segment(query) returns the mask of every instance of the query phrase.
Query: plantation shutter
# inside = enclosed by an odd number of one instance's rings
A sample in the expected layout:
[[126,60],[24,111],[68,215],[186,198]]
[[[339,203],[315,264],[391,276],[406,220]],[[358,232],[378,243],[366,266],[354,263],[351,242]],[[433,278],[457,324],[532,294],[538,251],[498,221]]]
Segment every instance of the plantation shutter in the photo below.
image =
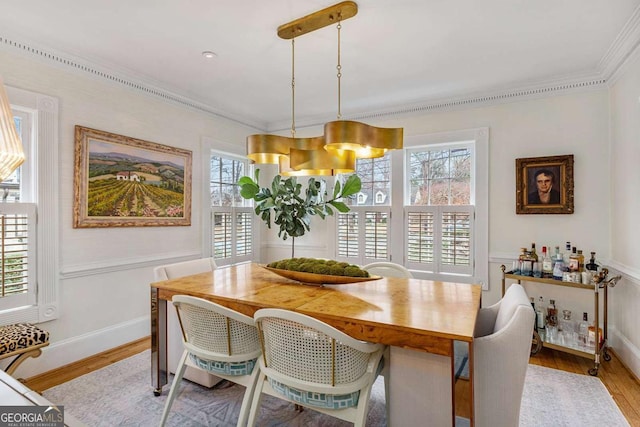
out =
[[222,261],[219,265],[248,261],[252,260],[253,236],[252,222],[253,224],[252,208],[226,207],[216,207],[212,209],[212,226],[213,256],[216,261]]
[[429,271],[436,273],[473,274],[473,264],[472,260],[473,242],[474,206],[414,206],[406,207],[405,215],[406,221],[407,266],[411,268]]
[[356,264],[363,265],[376,261],[386,260],[390,259],[388,248],[389,243],[390,207],[375,207],[369,206],[363,207],[351,206],[351,212],[337,214],[337,256],[339,260]]
[[17,204],[0,204],[0,310],[18,306],[36,305],[36,288],[35,284],[36,276],[35,268],[36,238],[36,205],[32,203],[21,203]]

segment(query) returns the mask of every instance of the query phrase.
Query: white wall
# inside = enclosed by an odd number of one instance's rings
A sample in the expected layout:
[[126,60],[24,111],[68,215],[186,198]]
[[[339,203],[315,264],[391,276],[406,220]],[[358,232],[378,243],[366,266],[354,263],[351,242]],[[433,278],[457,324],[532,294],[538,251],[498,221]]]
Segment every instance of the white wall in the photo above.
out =
[[[197,111],[169,104],[130,89],[0,50],[0,71],[6,84],[58,97],[60,101],[60,142],[61,318],[45,325],[51,332],[52,345],[37,364],[25,363],[22,376],[44,371],[149,334],[149,284],[152,280],[152,266],[167,260],[199,256],[201,247],[201,213],[203,186],[200,141],[204,138],[229,144],[242,153],[246,136],[257,131]],[[608,224],[623,221],[624,230],[633,230],[631,219],[621,212],[611,211],[606,207],[613,185],[624,185],[623,195],[636,194],[639,182],[637,167],[628,183],[622,170],[609,171],[610,158],[630,158],[639,132],[627,136],[629,126],[617,126],[626,136],[612,148],[623,152],[610,155],[609,91],[601,90],[461,110],[428,113],[367,122],[379,126],[404,127],[406,136],[483,127],[490,129],[489,198],[490,289],[482,296],[485,306],[500,299],[499,264],[515,257],[520,247],[535,242],[539,245],[561,245],[567,240],[588,252],[594,250],[601,261],[618,260],[632,263],[640,254],[612,247],[626,231],[613,231],[616,236],[612,241]],[[73,128],[76,124],[193,150],[193,214],[191,227],[72,229],[73,183]],[[573,154],[575,158],[575,215],[515,215],[515,158],[549,155]],[[568,306],[577,311],[591,311],[591,296],[542,288],[529,291],[532,296],[555,297],[559,307]],[[316,222],[310,234],[299,241],[297,255],[323,256],[326,252],[328,232]],[[626,314],[613,314],[610,322],[619,335],[618,342],[629,340],[637,350],[639,329]],[[262,232],[267,237],[262,253],[289,255],[290,243],[279,241],[273,232]],[[621,305],[638,308],[638,290],[623,303],[616,297],[611,312],[616,313]],[[633,203],[614,196],[619,211],[625,211],[623,203]],[[627,236],[624,248],[631,248],[637,240]],[[299,130],[299,136],[314,135],[315,129]],[[611,294],[622,294],[617,287]],[[617,85],[627,85],[622,78]]]
[[[227,143],[241,153],[245,152],[245,136],[256,131],[193,109],[174,105],[125,87],[78,72],[0,50],[0,72],[6,85],[56,97],[60,104],[59,142],[60,224],[60,318],[44,325],[51,335],[51,344],[40,359],[24,362],[19,373],[25,377],[54,368],[142,337],[149,335],[149,283],[153,281],[152,267],[163,262],[199,257],[201,253],[202,160],[201,141],[203,137]],[[192,225],[188,227],[157,227],[72,229],[74,141],[74,125],[80,125],[193,151]]]
[[613,308],[612,314],[614,325],[613,344],[617,352],[629,367],[640,377],[640,323],[638,315],[640,311],[640,233],[639,229],[640,191],[640,50],[639,46],[620,71],[620,75],[611,89],[611,132],[612,136],[611,153],[611,196],[609,205],[611,212],[610,230],[612,265],[623,275],[623,279],[612,292]]

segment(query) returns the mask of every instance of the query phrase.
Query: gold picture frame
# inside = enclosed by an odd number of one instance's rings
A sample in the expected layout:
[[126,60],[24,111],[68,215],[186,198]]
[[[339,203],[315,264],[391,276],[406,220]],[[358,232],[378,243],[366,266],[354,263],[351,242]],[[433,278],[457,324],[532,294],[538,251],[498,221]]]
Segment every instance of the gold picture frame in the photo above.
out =
[[73,228],[112,227],[166,226],[191,226],[191,205],[192,151],[181,149],[81,126],[75,126],[74,197]]
[[574,176],[573,172],[574,160],[573,154],[556,156],[528,158],[522,158],[516,159],[516,214],[574,214]]

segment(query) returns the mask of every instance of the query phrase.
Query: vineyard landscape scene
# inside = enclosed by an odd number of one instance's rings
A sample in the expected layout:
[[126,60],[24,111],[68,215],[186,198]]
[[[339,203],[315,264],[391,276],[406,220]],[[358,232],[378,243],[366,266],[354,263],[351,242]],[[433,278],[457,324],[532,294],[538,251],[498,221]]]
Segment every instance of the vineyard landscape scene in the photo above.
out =
[[89,145],[88,189],[87,200],[89,217],[182,217],[184,213],[184,177],[185,171],[184,160],[178,156],[127,147],[92,140]]

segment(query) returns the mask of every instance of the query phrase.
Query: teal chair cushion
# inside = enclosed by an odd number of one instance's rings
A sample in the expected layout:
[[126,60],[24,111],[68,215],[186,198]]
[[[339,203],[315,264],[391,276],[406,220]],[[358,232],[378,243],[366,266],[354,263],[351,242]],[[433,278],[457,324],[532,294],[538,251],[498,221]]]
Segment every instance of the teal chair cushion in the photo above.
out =
[[241,375],[250,375],[252,372],[256,364],[257,358],[245,361],[235,362],[223,362],[219,361],[202,359],[190,353],[189,356],[191,361],[198,367],[209,372],[214,373],[238,376]]
[[282,395],[289,400],[310,406],[334,410],[357,406],[360,392],[358,391],[342,395],[337,395],[311,392],[297,389],[281,383],[273,379],[269,378],[269,383],[274,390]]

